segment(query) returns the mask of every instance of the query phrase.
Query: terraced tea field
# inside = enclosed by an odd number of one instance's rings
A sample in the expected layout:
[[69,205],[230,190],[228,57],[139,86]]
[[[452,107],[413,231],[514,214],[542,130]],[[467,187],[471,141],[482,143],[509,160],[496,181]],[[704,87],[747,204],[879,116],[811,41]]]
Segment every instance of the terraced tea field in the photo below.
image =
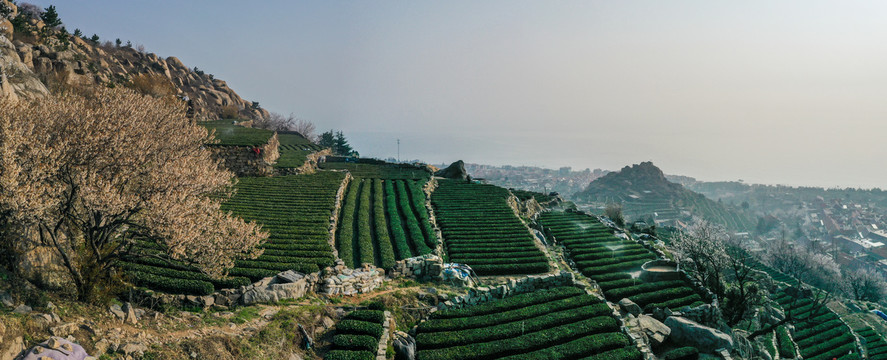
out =
[[814,309],[814,305],[810,299],[805,298],[792,301],[793,297],[783,292],[775,295],[777,301],[787,313],[791,314],[793,318],[805,320],[794,322],[795,330],[793,334],[793,340],[797,345],[802,357],[809,360],[829,360],[835,358],[843,360],[860,359],[856,346],[854,336],[839,316],[825,306],[820,306]]
[[296,133],[291,133],[281,132],[277,134],[280,144],[279,149],[280,157],[275,165],[278,168],[296,168],[302,166],[305,162],[309,154],[322,150],[322,146],[316,144]]
[[255,280],[290,269],[306,273],[314,272],[335,262],[329,242],[330,235],[328,229],[337,191],[344,178],[344,174],[331,172],[318,172],[310,175],[271,177],[241,178],[237,186],[237,194],[221,207],[243,218],[263,224],[263,230],[270,233],[268,242],[262,246],[265,250],[263,255],[254,260],[239,260],[230,274],[248,277]]
[[606,360],[639,360],[643,357],[625,334],[621,333],[619,321],[613,317],[613,312],[605,302],[575,287],[560,287],[511,297],[465,308],[440,311],[432,313],[429,320],[418,325],[416,338],[417,360],[486,359],[583,359]]
[[577,213],[556,211],[543,213],[538,220],[539,224],[561,244],[565,246],[579,271],[597,282],[604,292],[605,297],[610,301],[617,302],[623,298],[628,298],[642,307],[656,307],[678,309],[684,306],[695,306],[703,303],[703,298],[683,280],[647,282],[633,277],[629,272],[638,271],[643,263],[657,258],[655,254],[633,241],[622,239],[613,235],[612,231],[593,217]]
[[[131,258],[118,263],[133,283],[156,290],[173,293],[204,295],[223,288],[235,288],[289,269],[308,273],[333,264],[334,258],[328,240],[330,236],[328,230],[336,193],[344,177],[341,173],[319,172],[315,174],[277,177],[240,178],[236,195],[222,206],[222,210],[229,211],[247,220],[259,222],[269,234],[269,240],[261,246],[265,253],[254,260],[237,260],[234,268],[229,270],[230,279],[211,279],[194,268],[178,262],[170,262],[150,257]],[[139,241],[137,251],[144,254],[160,253],[162,249],[155,242]]]
[[877,360],[882,360],[887,359],[887,344],[881,335],[877,333],[877,331],[866,325],[865,327],[853,329],[865,342],[866,351],[868,359]]
[[219,146],[257,146],[267,144],[274,132],[263,129],[250,128],[234,124],[234,120],[229,119],[227,120],[221,120],[198,123],[211,131],[215,131],[215,136],[220,142],[210,145]]
[[507,203],[507,199],[510,195],[508,190],[493,185],[468,183],[447,179],[438,181],[440,186],[432,193],[432,200],[438,224],[441,228],[445,247],[450,262],[469,264],[478,275],[504,275],[541,273],[550,270],[545,254],[536,245],[529,231],[517,217]]
[[437,238],[425,206],[426,196],[422,188],[424,181],[362,178],[354,178],[349,184],[344,201],[337,234],[337,248],[340,258],[351,268],[367,263],[386,268],[393,266],[395,261],[432,252],[436,246]]
[[522,201],[526,201],[532,198],[533,199],[540,203],[547,203],[555,199],[557,197],[538,192],[522,190],[514,189],[509,189],[518,199]]
[[320,168],[326,170],[348,170],[354,177],[365,178],[398,179],[420,180],[426,181],[432,176],[429,172],[411,165],[405,164],[391,164],[387,163],[381,164],[357,163],[347,162],[331,162],[327,161],[319,164]]

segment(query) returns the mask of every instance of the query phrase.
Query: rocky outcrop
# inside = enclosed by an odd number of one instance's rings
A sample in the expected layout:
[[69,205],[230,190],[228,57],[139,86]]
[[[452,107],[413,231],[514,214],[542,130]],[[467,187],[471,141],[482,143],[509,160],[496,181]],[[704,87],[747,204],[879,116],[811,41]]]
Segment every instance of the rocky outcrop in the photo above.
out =
[[[9,84],[18,97],[32,97],[46,93],[58,85],[71,85],[97,84],[109,86],[131,85],[135,76],[153,79],[146,86],[150,87],[162,82],[160,88],[171,87],[173,94],[188,100],[194,116],[199,119],[217,119],[222,112],[235,113],[239,116],[254,119],[268,117],[268,111],[254,107],[253,102],[243,99],[223,81],[195,68],[188,68],[180,59],[173,57],[161,58],[155,54],[143,52],[130,47],[99,44],[71,35],[65,35],[56,30],[49,36],[24,36],[20,39],[11,37],[11,25],[8,20],[0,19],[0,73],[5,73],[8,80],[3,80],[0,74],[0,95],[9,93]],[[33,18],[32,25],[36,28],[43,27],[43,22]],[[6,4],[16,9],[8,0],[0,0],[0,6]]]
[[396,331],[394,335],[395,337],[393,342],[393,346],[395,354],[394,359],[397,360],[415,360],[416,356],[416,342],[414,338],[405,332],[400,331]]
[[446,168],[438,171],[433,174],[436,176],[442,177],[450,179],[458,179],[465,180],[469,178],[469,177],[465,169],[464,163],[462,160],[458,160],[450,165]]
[[702,325],[691,320],[682,317],[670,316],[663,323],[671,329],[671,339],[679,344],[687,346],[692,346],[704,352],[713,353],[719,349],[731,349],[733,346],[733,340],[731,336],[716,329]]
[[641,314],[642,310],[639,305],[627,298],[622,298],[618,303],[621,309],[627,313],[637,316]]
[[664,343],[671,333],[671,329],[663,323],[648,315],[640,315],[637,319],[638,325],[652,346],[656,347]]
[[46,87],[26,63],[22,61],[13,43],[5,36],[0,33],[0,98],[25,99],[32,99],[45,96],[49,93]]
[[83,347],[68,340],[58,337],[51,337],[50,339],[30,349],[27,353],[21,360],[42,360],[46,359],[61,360],[75,360],[96,359],[87,354]]
[[317,275],[305,275],[291,270],[279,274],[274,277],[265,279],[245,288],[240,298],[242,305],[251,305],[259,303],[271,303],[286,299],[295,299],[303,296],[312,289],[317,280]]

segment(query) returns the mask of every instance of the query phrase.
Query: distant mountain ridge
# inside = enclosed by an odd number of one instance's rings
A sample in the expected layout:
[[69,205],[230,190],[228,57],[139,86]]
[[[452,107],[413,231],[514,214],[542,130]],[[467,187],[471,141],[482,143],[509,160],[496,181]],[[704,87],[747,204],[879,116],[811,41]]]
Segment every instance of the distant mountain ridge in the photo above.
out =
[[577,200],[600,204],[613,202],[622,204],[625,215],[630,219],[636,220],[651,217],[659,224],[672,224],[678,221],[687,222],[695,215],[710,221],[722,224],[733,230],[746,230],[754,227],[752,219],[740,209],[714,201],[668,180],[662,171],[651,162],[643,162],[631,166],[627,166],[617,172],[613,172],[593,181],[584,190],[573,195]]

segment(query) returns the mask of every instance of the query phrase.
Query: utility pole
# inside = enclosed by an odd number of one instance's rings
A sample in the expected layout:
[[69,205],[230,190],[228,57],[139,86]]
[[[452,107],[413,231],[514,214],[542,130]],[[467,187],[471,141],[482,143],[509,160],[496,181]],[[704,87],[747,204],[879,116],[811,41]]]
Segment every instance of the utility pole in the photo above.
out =
[[398,137],[397,142],[397,158],[399,164],[400,162],[400,140]]

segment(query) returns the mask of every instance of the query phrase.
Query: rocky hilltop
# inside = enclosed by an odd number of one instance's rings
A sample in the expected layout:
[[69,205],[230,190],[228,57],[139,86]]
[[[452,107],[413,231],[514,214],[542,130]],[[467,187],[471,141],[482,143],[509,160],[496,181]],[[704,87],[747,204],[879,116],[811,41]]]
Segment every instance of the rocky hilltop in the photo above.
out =
[[688,223],[694,215],[726,226],[735,230],[746,230],[753,225],[750,216],[734,206],[730,206],[707,198],[703,195],[684,188],[682,185],[668,181],[663,172],[651,162],[643,162],[631,166],[627,166],[617,172],[610,173],[591,182],[586,189],[574,195],[578,200],[594,203],[622,203],[625,214],[635,220],[651,218],[661,225],[675,225],[679,222]]
[[256,119],[268,116],[268,112],[258,107],[256,103],[243,99],[222,80],[216,79],[212,75],[187,66],[174,56],[163,58],[153,53],[145,52],[129,46],[95,42],[70,34],[62,27],[50,28],[36,16],[25,17],[27,25],[14,26],[10,19],[22,19],[19,7],[7,0],[0,0],[0,8],[7,12],[6,17],[0,17],[0,95],[22,98],[32,98],[47,95],[54,87],[93,84],[109,86],[132,86],[136,81],[141,86],[172,94],[188,100],[195,117],[199,119],[213,119],[234,116]]

